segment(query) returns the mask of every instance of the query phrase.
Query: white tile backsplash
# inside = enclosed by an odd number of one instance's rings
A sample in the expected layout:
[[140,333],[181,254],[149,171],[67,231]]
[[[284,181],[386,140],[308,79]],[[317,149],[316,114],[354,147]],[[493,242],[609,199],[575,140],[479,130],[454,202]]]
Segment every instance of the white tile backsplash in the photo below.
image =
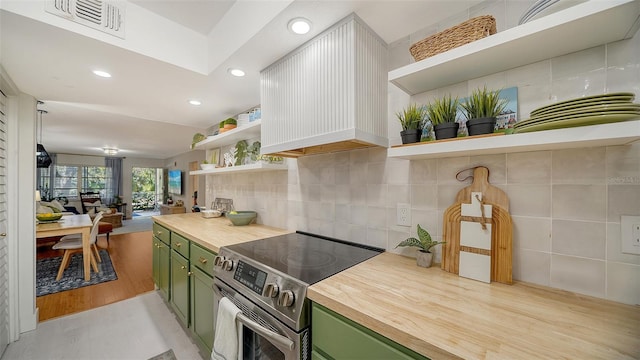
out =
[[575,221],[565,220],[554,220],[552,224],[552,252],[558,254],[576,256],[594,259],[604,260],[606,255],[606,223],[600,222]]
[[552,254],[551,261],[550,286],[580,293],[601,298],[605,298],[606,269],[606,261],[598,260],[569,256]]
[[613,262],[607,262],[607,299],[619,302],[636,305],[640,305],[640,280],[640,266]]
[[570,149],[559,151],[554,151],[552,157],[552,183],[557,184],[604,184],[606,180],[606,175],[604,170],[606,158],[606,148],[601,147],[591,148]]
[[[312,232],[385,248],[392,252],[415,257],[413,249],[395,249],[396,244],[414,234],[417,223],[426,228],[434,238],[441,239],[443,212],[454,203],[456,194],[471,183],[470,179],[460,182],[455,177],[458,172],[474,165],[487,165],[490,169],[490,182],[504,190],[509,198],[514,230],[513,279],[633,304],[639,302],[640,256],[620,253],[620,214],[640,215],[640,144],[624,146],[501,154],[488,156],[476,156],[472,153],[452,158],[408,161],[400,159],[386,159],[386,149],[363,149],[289,160],[290,171],[264,174],[207,175],[207,199],[229,197],[239,204],[260,206],[270,213],[259,216],[265,224]],[[425,103],[434,97],[449,94],[464,97],[474,88],[486,83],[491,87],[518,86],[519,119],[527,118],[531,110],[558,101],[610,91],[628,91],[640,93],[640,35],[634,38],[546,60],[410,96],[390,84],[388,94],[390,145],[400,144],[399,125],[394,113],[412,102]],[[407,45],[428,35],[466,20],[471,15],[466,12],[403,39],[391,50],[396,63],[409,61]],[[509,27],[533,1],[507,2],[499,0],[488,4],[493,9],[499,9],[499,28]],[[396,226],[396,203],[411,203],[412,227]],[[273,214],[272,203],[278,204]],[[254,197],[265,198],[255,202]]]
[[606,222],[607,187],[603,185],[566,185],[552,185],[553,191],[552,209],[554,218],[597,221]]

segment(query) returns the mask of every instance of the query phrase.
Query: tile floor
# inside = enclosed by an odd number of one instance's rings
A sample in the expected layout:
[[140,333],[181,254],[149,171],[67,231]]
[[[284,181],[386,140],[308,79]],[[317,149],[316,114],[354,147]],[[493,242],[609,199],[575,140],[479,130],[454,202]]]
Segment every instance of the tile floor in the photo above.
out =
[[186,359],[203,360],[197,347],[190,339],[156,291],[153,291],[133,298],[109,305],[43,322],[39,324],[36,330],[22,334],[19,340],[9,345],[1,360],[26,359],[84,359],[145,360],[172,348],[178,360]]

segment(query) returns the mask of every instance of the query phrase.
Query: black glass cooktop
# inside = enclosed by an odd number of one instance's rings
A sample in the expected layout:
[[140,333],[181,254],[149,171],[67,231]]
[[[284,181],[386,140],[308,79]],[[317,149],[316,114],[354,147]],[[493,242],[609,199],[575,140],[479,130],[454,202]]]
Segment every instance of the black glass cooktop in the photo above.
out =
[[289,234],[233,245],[224,247],[256,262],[275,269],[310,285],[346,269],[383,252],[381,249],[301,232]]

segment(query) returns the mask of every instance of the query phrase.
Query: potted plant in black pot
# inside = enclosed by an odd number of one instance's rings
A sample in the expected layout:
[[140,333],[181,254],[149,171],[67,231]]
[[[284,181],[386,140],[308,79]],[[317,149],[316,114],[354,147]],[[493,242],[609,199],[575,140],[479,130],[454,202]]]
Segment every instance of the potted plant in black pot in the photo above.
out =
[[430,102],[427,108],[427,115],[434,128],[435,135],[437,140],[457,137],[459,127],[459,123],[456,122],[456,118],[459,101],[457,97],[453,99],[450,94],[440,99],[436,99],[432,102]]
[[430,234],[418,224],[417,229],[418,238],[411,237],[399,243],[396,247],[405,247],[410,246],[417,247],[418,249],[416,260],[418,266],[425,267],[429,268],[432,264],[433,258],[433,253],[430,252],[431,248],[439,244],[444,244],[444,242],[433,241]]
[[404,144],[419,142],[421,138],[426,114],[425,107],[413,104],[401,111],[402,112],[397,112],[396,115],[402,127],[401,136],[403,145]]
[[470,136],[476,135],[493,133],[496,122],[496,118],[506,107],[508,100],[499,97],[500,90],[490,91],[484,85],[484,88],[475,90],[467,100],[460,104],[467,119],[466,125]]

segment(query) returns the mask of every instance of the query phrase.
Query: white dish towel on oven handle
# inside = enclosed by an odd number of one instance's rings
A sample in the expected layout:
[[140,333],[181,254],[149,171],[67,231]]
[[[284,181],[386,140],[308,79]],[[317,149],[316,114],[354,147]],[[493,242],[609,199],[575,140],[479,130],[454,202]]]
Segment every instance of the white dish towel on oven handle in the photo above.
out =
[[214,344],[211,356],[211,360],[236,360],[241,358],[241,337],[242,326],[238,326],[236,322],[236,316],[242,311],[226,297],[222,297],[219,302],[216,323]]

